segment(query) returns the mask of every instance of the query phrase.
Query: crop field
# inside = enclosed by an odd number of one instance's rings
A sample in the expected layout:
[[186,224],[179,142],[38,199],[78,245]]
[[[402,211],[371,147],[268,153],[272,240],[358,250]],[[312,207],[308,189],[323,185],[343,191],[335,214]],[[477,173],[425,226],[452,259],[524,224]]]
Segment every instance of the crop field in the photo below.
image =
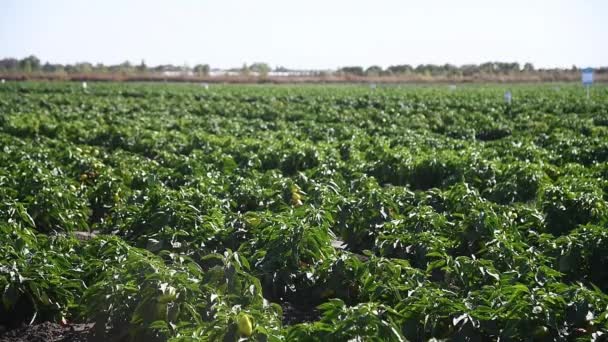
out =
[[88,324],[90,339],[120,341],[457,341],[602,341],[608,334],[608,87],[601,85],[593,87],[589,100],[580,85],[512,85],[513,104],[504,103],[505,86],[414,87],[318,86],[213,86],[162,84],[89,84],[86,90],[76,83],[4,83],[0,87],[0,325],[4,331],[49,322],[61,325]]

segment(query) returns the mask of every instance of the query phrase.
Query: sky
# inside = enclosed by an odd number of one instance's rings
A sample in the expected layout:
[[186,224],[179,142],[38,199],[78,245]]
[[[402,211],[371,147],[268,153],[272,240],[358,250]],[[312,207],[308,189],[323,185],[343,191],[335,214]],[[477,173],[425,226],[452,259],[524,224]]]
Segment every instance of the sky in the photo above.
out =
[[344,66],[443,64],[476,64],[489,61],[532,63],[537,67],[608,66],[608,0],[350,0],[311,0],[303,1],[281,0],[139,0],[135,1],[121,0],[0,0],[0,58],[11,57],[21,58],[33,54],[45,61],[60,63],[90,62],[94,63],[117,64],[128,60],[133,63],[189,65],[208,64],[213,68],[241,67],[244,63],[266,62],[273,66],[306,69],[333,69]]

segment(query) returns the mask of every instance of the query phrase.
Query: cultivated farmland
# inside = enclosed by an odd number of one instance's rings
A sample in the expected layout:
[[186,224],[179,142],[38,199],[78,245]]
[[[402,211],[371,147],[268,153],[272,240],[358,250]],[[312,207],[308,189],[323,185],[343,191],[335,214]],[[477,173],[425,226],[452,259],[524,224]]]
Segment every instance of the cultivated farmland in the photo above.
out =
[[6,331],[31,323],[91,324],[90,336],[103,340],[238,341],[424,341],[434,338],[460,341],[601,340],[608,329],[608,88],[597,85],[587,100],[583,88],[573,85],[510,86],[514,99],[510,106],[502,99],[507,86],[419,87],[309,86],[213,86],[141,84],[90,84],[86,90],[76,83],[8,83],[0,85],[0,324]]

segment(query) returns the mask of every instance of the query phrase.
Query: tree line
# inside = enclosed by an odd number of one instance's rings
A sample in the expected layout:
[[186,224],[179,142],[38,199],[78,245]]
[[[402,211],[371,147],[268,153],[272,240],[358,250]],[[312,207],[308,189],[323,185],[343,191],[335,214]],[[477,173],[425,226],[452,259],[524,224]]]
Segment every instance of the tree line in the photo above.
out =
[[[139,64],[134,64],[128,61],[114,65],[105,65],[101,63],[94,64],[89,62],[82,62],[71,64],[60,64],[47,62],[42,63],[40,59],[34,55],[31,55],[22,59],[12,58],[8,58],[0,59],[0,72],[6,73],[8,72],[23,73],[27,74],[32,73],[59,73],[76,74],[99,73],[120,73],[128,75],[152,73],[187,73],[197,76],[208,76],[211,70],[209,64],[198,64],[193,66],[185,65],[176,65],[168,64],[153,66],[148,66],[143,59]],[[262,75],[267,74],[273,70],[268,64],[262,62],[258,62],[250,65],[245,64],[241,67],[228,69],[227,71],[234,71],[244,75],[252,74]],[[279,71],[288,70],[282,67],[277,67],[274,70]]]
[[[365,68],[361,66],[349,66],[338,69],[338,73],[357,76],[380,76],[403,75],[410,75],[415,74],[429,76],[472,76],[481,74],[498,75],[511,75],[521,73],[548,72],[578,72],[579,68],[574,65],[570,68],[542,68],[536,69],[532,63],[526,63],[522,65],[516,62],[509,63],[503,62],[488,62],[480,64],[470,64],[459,66],[448,64],[439,65],[431,64],[422,64],[414,66],[408,64],[392,65],[384,69],[380,66],[375,65]],[[608,67],[601,67],[594,70],[598,73],[608,73]]]
[[171,72],[192,72],[193,74],[203,76],[208,75],[210,68],[208,64],[198,64],[192,67],[186,65],[182,66],[178,66],[169,64],[154,66],[148,66],[143,60],[138,64],[134,64],[128,61],[114,65],[105,65],[101,63],[94,64],[89,62],[82,62],[71,64],[61,64],[46,62],[43,64],[38,57],[32,55],[22,59],[10,58],[0,59],[0,72],[37,73],[59,73],[76,74],[99,73],[116,73],[133,74]]
[[[422,64],[415,66],[407,64],[393,65],[384,68],[375,64],[369,67],[357,66],[346,66],[330,72],[331,75],[342,76],[373,77],[418,75],[432,77],[468,77],[478,75],[511,75],[541,73],[569,73],[578,72],[579,68],[574,65],[570,68],[542,68],[536,69],[532,63],[526,63],[522,65],[516,62],[488,62],[480,64],[470,64],[458,66],[450,64],[437,65],[433,64]],[[193,66],[168,64],[153,66],[148,66],[143,60],[138,64],[134,64],[128,61],[114,65],[95,64],[87,62],[81,62],[72,64],[42,63],[38,57],[32,55],[21,59],[13,58],[0,59],[0,73],[7,74],[13,73],[26,74],[78,74],[82,75],[91,74],[151,75],[189,75],[203,77],[209,76],[211,69],[208,64],[198,64]],[[225,70],[230,72],[245,76],[265,76],[272,72],[280,72],[287,73],[293,70],[281,66],[273,68],[267,63],[259,62]],[[597,74],[608,74],[608,67],[602,67],[594,69]],[[319,71],[319,75],[329,73],[326,71]]]

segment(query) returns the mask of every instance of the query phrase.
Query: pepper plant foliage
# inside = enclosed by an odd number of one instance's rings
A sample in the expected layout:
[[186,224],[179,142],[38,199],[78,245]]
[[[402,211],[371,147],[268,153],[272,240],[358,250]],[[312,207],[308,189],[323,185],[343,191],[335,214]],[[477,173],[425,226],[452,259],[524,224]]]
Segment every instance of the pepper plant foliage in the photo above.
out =
[[[513,87],[513,104],[504,104],[502,86],[447,88],[319,86],[213,86],[208,89],[190,85],[94,84],[85,91],[73,84],[11,83],[0,86],[0,325],[12,328],[25,323],[63,320],[95,323],[93,334],[99,339],[145,341],[300,341],[555,340],[603,340],[608,331],[608,89],[598,85],[588,101],[580,88],[568,85],[556,89],[545,85]],[[245,316],[252,327],[244,332],[237,322]],[[81,240],[82,232],[95,232],[93,238]]]

